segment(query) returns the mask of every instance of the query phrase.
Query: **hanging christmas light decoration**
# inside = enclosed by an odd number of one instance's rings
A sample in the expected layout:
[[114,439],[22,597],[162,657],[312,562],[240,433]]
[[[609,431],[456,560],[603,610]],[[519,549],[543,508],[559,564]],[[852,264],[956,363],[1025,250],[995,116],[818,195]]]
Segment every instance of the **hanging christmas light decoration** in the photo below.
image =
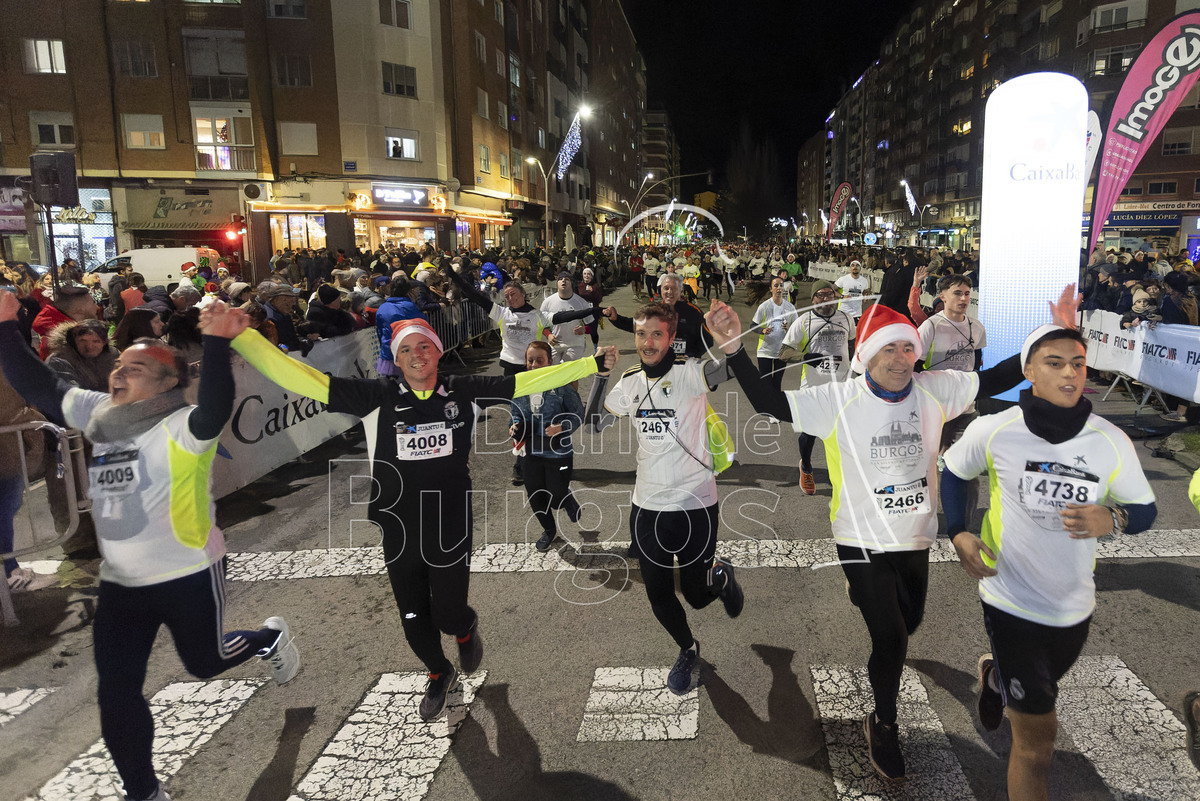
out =
[[577,112],[574,118],[561,147],[557,160],[558,164],[556,173],[559,180],[563,179],[573,159],[581,147],[581,133],[580,116]]
[[917,204],[910,186],[906,181],[902,182],[905,190],[907,203],[910,209],[910,213],[915,216],[917,213]]

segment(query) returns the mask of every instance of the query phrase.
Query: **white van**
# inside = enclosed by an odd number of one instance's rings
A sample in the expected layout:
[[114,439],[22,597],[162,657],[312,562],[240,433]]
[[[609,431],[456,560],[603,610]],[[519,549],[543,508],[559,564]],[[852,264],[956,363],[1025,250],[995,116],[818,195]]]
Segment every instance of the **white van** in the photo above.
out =
[[200,269],[209,266],[215,271],[220,254],[213,249],[200,247],[171,248],[147,248],[128,251],[87,270],[101,275],[101,286],[106,288],[111,277],[128,265],[143,276],[147,287],[163,286],[170,290],[179,284],[182,276],[182,266],[190,262]]

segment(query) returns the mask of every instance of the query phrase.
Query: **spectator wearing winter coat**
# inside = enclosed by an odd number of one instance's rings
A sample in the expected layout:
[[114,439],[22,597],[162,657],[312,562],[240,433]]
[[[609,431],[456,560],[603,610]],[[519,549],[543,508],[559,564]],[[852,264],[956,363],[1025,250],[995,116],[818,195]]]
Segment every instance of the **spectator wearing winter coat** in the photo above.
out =
[[382,375],[400,375],[399,371],[391,358],[390,342],[392,333],[392,324],[401,320],[412,319],[426,319],[410,296],[411,284],[403,276],[392,280],[388,289],[388,297],[379,307],[375,315],[375,326],[380,338],[380,357],[377,364],[377,372]]
[[82,389],[103,392],[109,392],[109,376],[114,368],[117,353],[108,341],[108,326],[100,320],[84,320],[64,323],[58,326],[47,335],[49,355],[46,361],[48,366],[67,382]]
[[331,338],[351,333],[355,328],[355,320],[350,313],[342,309],[343,295],[335,286],[324,284],[317,289],[315,302],[310,302],[306,315],[309,331],[323,338]]
[[52,302],[44,306],[33,321],[32,330],[43,338],[38,355],[45,361],[49,353],[46,337],[52,330],[62,323],[87,319],[97,319],[99,308],[94,301],[90,292],[86,287],[72,282],[60,284],[57,294]]

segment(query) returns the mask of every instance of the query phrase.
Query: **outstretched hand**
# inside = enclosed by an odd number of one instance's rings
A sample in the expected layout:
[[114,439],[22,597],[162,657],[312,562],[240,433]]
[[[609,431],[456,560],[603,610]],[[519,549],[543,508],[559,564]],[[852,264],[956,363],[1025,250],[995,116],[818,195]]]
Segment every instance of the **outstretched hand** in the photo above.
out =
[[1082,295],[1077,293],[1076,284],[1071,283],[1064,288],[1057,302],[1049,302],[1049,305],[1053,323],[1061,327],[1072,330],[1078,328],[1077,313],[1082,301]]
[[250,318],[240,309],[233,309],[221,301],[208,304],[200,313],[200,327],[203,334],[232,340],[250,326]]
[[713,300],[710,306],[710,310],[705,315],[705,324],[713,335],[715,343],[728,355],[732,355],[740,348],[741,324],[736,311],[730,306],[719,300]]

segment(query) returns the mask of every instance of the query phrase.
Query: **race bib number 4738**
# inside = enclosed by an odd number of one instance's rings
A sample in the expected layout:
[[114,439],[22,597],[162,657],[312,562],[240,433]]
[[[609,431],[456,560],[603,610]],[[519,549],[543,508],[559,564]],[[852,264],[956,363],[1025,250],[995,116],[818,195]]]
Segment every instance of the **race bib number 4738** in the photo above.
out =
[[1063,528],[1060,513],[1069,504],[1095,504],[1099,502],[1100,485],[1098,476],[1061,463],[1027,461],[1021,479],[1019,490],[1019,501],[1026,513],[1042,528],[1059,531]]

